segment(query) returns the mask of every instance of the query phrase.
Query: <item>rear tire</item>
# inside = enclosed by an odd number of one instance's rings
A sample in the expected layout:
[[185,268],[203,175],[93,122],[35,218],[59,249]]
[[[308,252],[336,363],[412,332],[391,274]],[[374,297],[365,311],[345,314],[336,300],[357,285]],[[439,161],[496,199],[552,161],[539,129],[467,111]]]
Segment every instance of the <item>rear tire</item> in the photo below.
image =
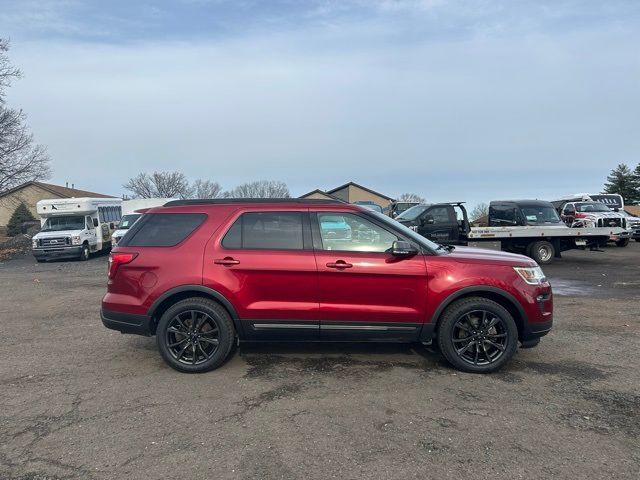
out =
[[[621,239],[615,242],[618,247],[627,247],[630,241],[629,237],[624,239]],[[638,240],[637,238],[636,240]]]
[[555,255],[555,249],[552,243],[543,240],[535,242],[530,246],[529,252],[529,256],[533,259],[540,265],[544,265],[548,264],[552,262]]
[[156,338],[160,354],[168,365],[178,371],[188,373],[203,373],[217,368],[224,363],[233,347],[235,335],[233,323],[227,311],[218,303],[206,298],[195,297],[185,299],[176,303],[165,311],[158,324],[156,332]]
[[459,370],[474,373],[488,373],[496,371],[509,362],[517,349],[518,341],[518,332],[516,324],[510,313],[498,303],[482,297],[470,297],[455,302],[444,311],[439,324],[437,339],[438,347],[448,362]]

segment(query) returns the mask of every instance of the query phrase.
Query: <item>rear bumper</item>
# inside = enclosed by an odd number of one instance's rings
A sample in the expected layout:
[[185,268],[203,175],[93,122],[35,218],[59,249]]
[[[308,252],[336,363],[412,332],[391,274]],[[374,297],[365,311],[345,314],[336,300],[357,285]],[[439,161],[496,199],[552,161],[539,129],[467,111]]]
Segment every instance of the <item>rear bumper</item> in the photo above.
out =
[[105,327],[125,333],[147,336],[151,336],[151,318],[146,315],[138,315],[112,311],[101,309],[101,319]]
[[36,259],[68,258],[73,258],[80,257],[82,250],[81,244],[76,246],[71,246],[48,248],[36,248],[32,249],[32,253]]

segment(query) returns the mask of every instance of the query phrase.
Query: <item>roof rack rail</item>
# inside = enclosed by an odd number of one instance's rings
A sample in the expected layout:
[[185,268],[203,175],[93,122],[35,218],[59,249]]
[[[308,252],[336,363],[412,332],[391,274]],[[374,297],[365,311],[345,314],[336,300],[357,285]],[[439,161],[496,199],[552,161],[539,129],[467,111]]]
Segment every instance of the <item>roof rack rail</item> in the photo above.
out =
[[175,200],[167,202],[164,207],[174,206],[197,205],[235,204],[266,203],[279,203],[302,204],[341,204],[345,203],[339,200],[322,199],[270,198],[227,198],[223,199],[197,199]]

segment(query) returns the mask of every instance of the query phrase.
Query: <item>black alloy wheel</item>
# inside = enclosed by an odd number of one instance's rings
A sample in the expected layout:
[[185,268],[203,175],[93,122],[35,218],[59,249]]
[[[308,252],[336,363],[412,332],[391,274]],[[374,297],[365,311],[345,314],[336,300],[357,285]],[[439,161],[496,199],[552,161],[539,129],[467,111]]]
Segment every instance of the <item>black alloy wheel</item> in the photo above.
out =
[[199,365],[212,358],[218,348],[220,331],[216,321],[204,311],[190,310],[175,315],[170,322],[165,333],[165,343],[170,353],[176,361],[189,365]]
[[459,317],[451,330],[451,340],[455,347],[456,353],[463,361],[476,366],[488,365],[498,360],[505,353],[508,334],[503,320],[491,312],[484,310],[474,310]]
[[475,373],[488,373],[498,370],[508,362],[516,351],[518,343],[518,329],[514,319],[507,309],[495,301],[482,297],[469,297],[454,302],[446,308],[438,323],[437,336],[438,347],[446,359],[457,369]]
[[167,364],[178,371],[190,373],[202,373],[216,368],[223,364],[229,355],[234,344],[235,332],[233,322],[226,309],[216,302],[207,298],[195,297],[182,300],[169,307],[161,316],[156,329],[157,342],[160,353]]

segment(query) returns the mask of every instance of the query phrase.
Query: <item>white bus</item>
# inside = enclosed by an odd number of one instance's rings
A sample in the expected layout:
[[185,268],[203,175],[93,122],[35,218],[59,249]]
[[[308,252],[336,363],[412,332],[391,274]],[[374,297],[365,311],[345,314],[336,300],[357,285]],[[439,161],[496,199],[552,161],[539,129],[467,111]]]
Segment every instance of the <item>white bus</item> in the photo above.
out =
[[32,238],[32,253],[38,262],[56,258],[79,258],[87,261],[91,253],[109,249],[111,245],[111,235],[118,225],[121,217],[121,206],[122,200],[117,198],[67,198],[65,199],[48,199],[37,202],[36,209],[41,221],[41,231]]

